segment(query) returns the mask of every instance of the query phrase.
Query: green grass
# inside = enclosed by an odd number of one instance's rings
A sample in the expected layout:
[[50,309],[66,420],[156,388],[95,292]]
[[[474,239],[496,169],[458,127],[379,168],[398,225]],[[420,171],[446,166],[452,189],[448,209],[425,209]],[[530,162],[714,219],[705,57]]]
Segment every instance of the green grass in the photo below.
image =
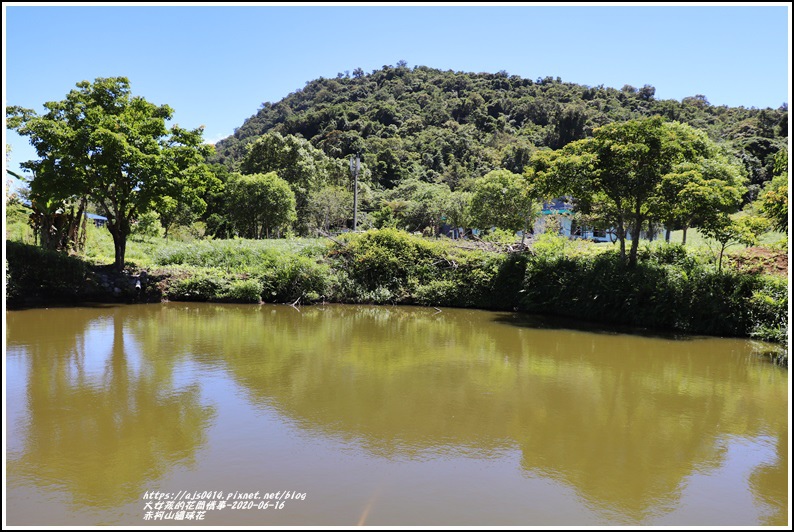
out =
[[34,244],[34,234],[32,229],[28,222],[32,211],[28,208],[18,203],[6,204],[6,232],[5,236],[6,240],[28,244]]
[[6,224],[6,240],[30,244],[34,244],[34,236],[32,228],[27,223],[16,221]]
[[[687,234],[687,242],[685,246],[688,253],[695,257],[702,263],[716,262],[719,252],[719,244],[713,240],[706,238],[696,229],[688,229]],[[759,236],[759,246],[766,247],[785,247],[787,234],[775,231],[769,231]],[[578,255],[589,255],[612,250],[619,251],[619,242],[613,243],[590,243],[590,247],[581,247]],[[663,232],[656,239],[652,241],[644,239],[640,240],[639,248],[640,252],[644,250],[656,250],[666,245]],[[669,244],[683,244],[683,231],[672,231]],[[726,254],[738,253],[746,247],[737,243],[726,247]],[[627,254],[632,241],[626,241]],[[565,256],[571,256],[571,248],[565,251]],[[597,251],[590,251],[593,245]]]
[[[143,239],[131,238],[127,241],[125,261],[142,268],[179,264],[192,266],[225,268],[232,270],[245,269],[263,261],[272,261],[274,257],[281,255],[299,254],[305,256],[322,254],[328,241],[324,239],[306,238],[259,240],[240,239],[224,240],[199,239],[189,240],[165,239],[161,237]],[[90,226],[87,232],[85,256],[91,263],[99,265],[112,264],[114,260],[114,249],[112,237],[107,229]]]
[[[99,228],[89,223],[86,232],[86,239],[84,257],[91,263],[97,265],[108,265],[113,263],[115,255],[112,234],[105,228]],[[126,249],[125,262],[133,263],[142,268],[152,267],[151,254],[160,244],[160,239],[141,241],[128,239]]]
[[[687,241],[686,246],[695,249],[702,248],[711,249],[715,249],[715,242],[705,237],[696,229],[689,229],[687,232]],[[786,233],[770,231],[763,234],[759,237],[759,245],[766,246],[775,245],[782,239],[786,238]],[[682,243],[683,239],[683,231],[672,231],[671,236],[670,243]],[[741,249],[742,245],[733,245],[728,247],[729,250],[737,249]]]

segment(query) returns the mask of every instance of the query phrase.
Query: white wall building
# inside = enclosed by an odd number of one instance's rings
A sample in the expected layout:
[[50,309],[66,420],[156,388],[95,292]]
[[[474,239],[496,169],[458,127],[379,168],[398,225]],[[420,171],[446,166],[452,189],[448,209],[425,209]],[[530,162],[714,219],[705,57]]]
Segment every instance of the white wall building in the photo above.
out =
[[[618,240],[616,231],[612,228],[604,230],[580,225],[574,223],[572,202],[565,198],[559,198],[549,202],[544,202],[541,212],[533,227],[534,234],[541,234],[545,232],[550,224],[557,224],[559,234],[572,238],[578,238],[602,242],[614,242]],[[649,235],[644,231],[640,232],[640,237],[652,240],[665,233],[663,228],[653,234]],[[631,233],[627,230],[627,241],[632,239]]]

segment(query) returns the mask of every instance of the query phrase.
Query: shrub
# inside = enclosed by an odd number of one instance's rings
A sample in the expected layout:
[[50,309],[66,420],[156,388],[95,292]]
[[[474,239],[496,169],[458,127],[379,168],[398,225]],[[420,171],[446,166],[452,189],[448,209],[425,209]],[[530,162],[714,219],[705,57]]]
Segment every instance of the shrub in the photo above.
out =
[[307,257],[296,255],[287,255],[270,264],[261,264],[254,270],[262,285],[263,300],[273,302],[287,302],[292,303],[300,299],[304,302],[312,302],[327,296],[330,283],[330,272],[328,266],[317,262]]
[[150,211],[139,216],[136,223],[132,226],[132,230],[130,235],[130,239],[136,241],[142,241],[154,238],[159,237],[163,234],[163,229],[161,224],[159,215],[156,212]]
[[494,228],[483,235],[482,240],[484,241],[502,245],[510,245],[515,244],[519,241],[516,233],[500,228]]
[[466,306],[461,304],[460,292],[461,284],[451,279],[438,279],[417,287],[414,293],[414,298],[417,303],[428,306]]
[[532,243],[532,249],[535,254],[545,258],[553,258],[565,255],[566,248],[570,241],[567,237],[557,234],[547,232],[536,236]]
[[692,254],[689,253],[684,245],[675,243],[661,243],[654,246],[650,246],[638,254],[639,258],[644,261],[651,261],[658,264],[673,265],[689,269],[695,266],[697,262]]
[[23,304],[27,300],[39,300],[59,302],[73,302],[79,299],[79,295],[83,289],[87,271],[87,264],[78,258],[61,253],[18,242],[6,241],[7,279],[7,303],[11,307]]
[[166,297],[171,300],[180,301],[195,301],[202,302],[223,300],[225,295],[228,291],[230,281],[218,276],[215,272],[201,271],[195,271],[188,277],[174,280],[170,283],[166,292]]
[[518,308],[521,300],[523,283],[525,278],[530,255],[513,253],[506,255],[499,255],[497,260],[491,260],[482,273],[486,276],[490,274],[490,278],[487,285],[489,289],[487,294],[480,294],[480,306],[487,308],[512,310]]
[[223,296],[224,300],[232,302],[247,303],[260,303],[263,288],[261,283],[255,279],[236,280],[231,282],[226,292]]
[[784,279],[766,276],[764,284],[755,290],[750,298],[750,317],[752,324],[750,336],[757,339],[781,343],[787,343],[788,337],[788,286]]
[[404,294],[400,299],[404,298],[408,287],[429,282],[437,269],[433,259],[438,257],[439,244],[434,244],[395,229],[369,230],[351,239],[347,247],[343,249],[337,248],[336,256],[342,256],[346,261],[345,267],[352,279],[360,284],[366,290],[385,288],[392,292]]
[[34,244],[35,238],[33,230],[29,223],[32,210],[16,201],[13,201],[6,204],[5,218],[6,224],[6,240],[21,242],[27,244]]
[[454,306],[497,309],[512,308],[504,306],[504,302],[499,300],[501,290],[495,280],[505,259],[505,254],[477,251],[468,251],[454,256],[456,267],[447,271],[447,275],[457,284],[457,298],[454,302]]
[[712,267],[698,264],[676,250],[665,250],[657,259],[676,264],[661,264],[651,259],[630,268],[613,252],[594,257],[573,259],[564,257],[553,259],[539,257],[529,261],[519,307],[526,311],[553,314],[588,320],[720,336],[746,336],[752,333],[769,338],[780,335],[787,317],[787,298],[783,282],[776,284],[761,276],[728,272],[717,272]]

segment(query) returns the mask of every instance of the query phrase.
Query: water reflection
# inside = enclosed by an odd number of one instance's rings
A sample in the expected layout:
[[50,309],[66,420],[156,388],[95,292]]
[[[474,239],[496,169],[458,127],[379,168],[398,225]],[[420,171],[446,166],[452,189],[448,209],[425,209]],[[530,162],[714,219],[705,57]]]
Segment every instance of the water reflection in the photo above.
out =
[[122,308],[105,311],[58,311],[56,322],[38,321],[33,331],[20,330],[21,313],[8,313],[8,357],[20,356],[23,351],[27,366],[26,417],[20,437],[22,451],[9,456],[7,467],[10,485],[33,479],[38,485],[66,491],[75,503],[110,507],[138,498],[146,483],[160,476],[176,463],[191,461],[198,447],[205,443],[204,433],[213,416],[212,408],[200,405],[198,383],[176,389],[171,381],[175,359],[166,354],[141,351],[129,331],[130,318]]
[[767,511],[761,524],[770,526],[784,524],[788,521],[787,508],[779,503],[788,499],[787,482],[790,473],[787,444],[787,435],[784,431],[775,436],[772,459],[755,468],[749,478],[751,491],[758,504],[764,507]]
[[[214,445],[204,437],[215,415],[222,420],[241,408],[234,400],[218,399],[211,381],[183,383],[175,376],[184,364],[197,364],[214,377],[229,376],[249,404],[263,412],[275,412],[307,441],[343,441],[365,460],[384,460],[390,463],[424,464],[418,475],[440,492],[462,489],[443,477],[438,459],[512,461],[516,454],[526,490],[540,479],[572,488],[577,495],[559,494],[559,508],[585,507],[606,524],[664,524],[672,518],[703,524],[786,524],[787,514],[787,372],[754,360],[752,342],[720,339],[674,340],[534,326],[509,314],[417,308],[324,306],[306,307],[168,304],[65,313],[57,337],[37,336],[23,324],[23,313],[9,313],[9,355],[26,359],[28,405],[21,454],[9,460],[9,477],[27,477],[42,485],[59,485],[94,504],[114,504],[139,494],[147,482],[194,456],[198,447]],[[716,510],[699,502],[688,486],[704,478],[739,471],[728,456],[737,437],[744,443],[742,449],[764,449],[725,495]],[[263,439],[283,428],[241,421],[247,432],[260,431]],[[305,468],[302,478],[311,481],[314,464],[303,455],[286,467]],[[86,376],[86,360],[104,356],[102,375]],[[723,521],[723,508],[743,508],[739,521]],[[508,497],[508,482],[489,486],[494,497]],[[445,523],[457,523],[458,507],[434,509],[449,516]],[[518,508],[508,524],[531,524]],[[86,339],[99,326],[106,342]],[[206,396],[215,407],[201,403]]]

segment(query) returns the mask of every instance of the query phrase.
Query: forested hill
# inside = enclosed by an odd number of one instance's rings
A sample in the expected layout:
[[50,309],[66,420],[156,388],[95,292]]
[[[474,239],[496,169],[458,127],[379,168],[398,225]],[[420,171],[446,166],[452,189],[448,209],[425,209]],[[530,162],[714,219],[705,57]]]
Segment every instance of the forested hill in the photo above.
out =
[[395,66],[385,66],[367,75],[360,69],[338,75],[335,79],[318,78],[276,103],[264,103],[259,111],[244,122],[233,135],[217,143],[215,160],[237,171],[248,144],[264,133],[273,132],[304,137],[328,156],[339,160],[359,151],[375,185],[390,189],[405,178],[415,177],[428,182],[443,181],[454,189],[469,177],[479,177],[496,168],[505,168],[520,174],[532,151],[543,148],[557,149],[571,141],[589,136],[593,129],[608,123],[655,115],[684,122],[707,132],[713,139],[727,144],[749,171],[751,198],[763,182],[771,179],[774,154],[787,143],[788,113],[786,102],[775,110],[711,105],[703,94],[677,100],[656,100],[654,87],[648,85],[638,88],[627,85],[619,89],[601,86],[590,87],[549,77],[533,80],[506,73],[471,73],[446,71],[420,66],[409,69],[402,60]]

